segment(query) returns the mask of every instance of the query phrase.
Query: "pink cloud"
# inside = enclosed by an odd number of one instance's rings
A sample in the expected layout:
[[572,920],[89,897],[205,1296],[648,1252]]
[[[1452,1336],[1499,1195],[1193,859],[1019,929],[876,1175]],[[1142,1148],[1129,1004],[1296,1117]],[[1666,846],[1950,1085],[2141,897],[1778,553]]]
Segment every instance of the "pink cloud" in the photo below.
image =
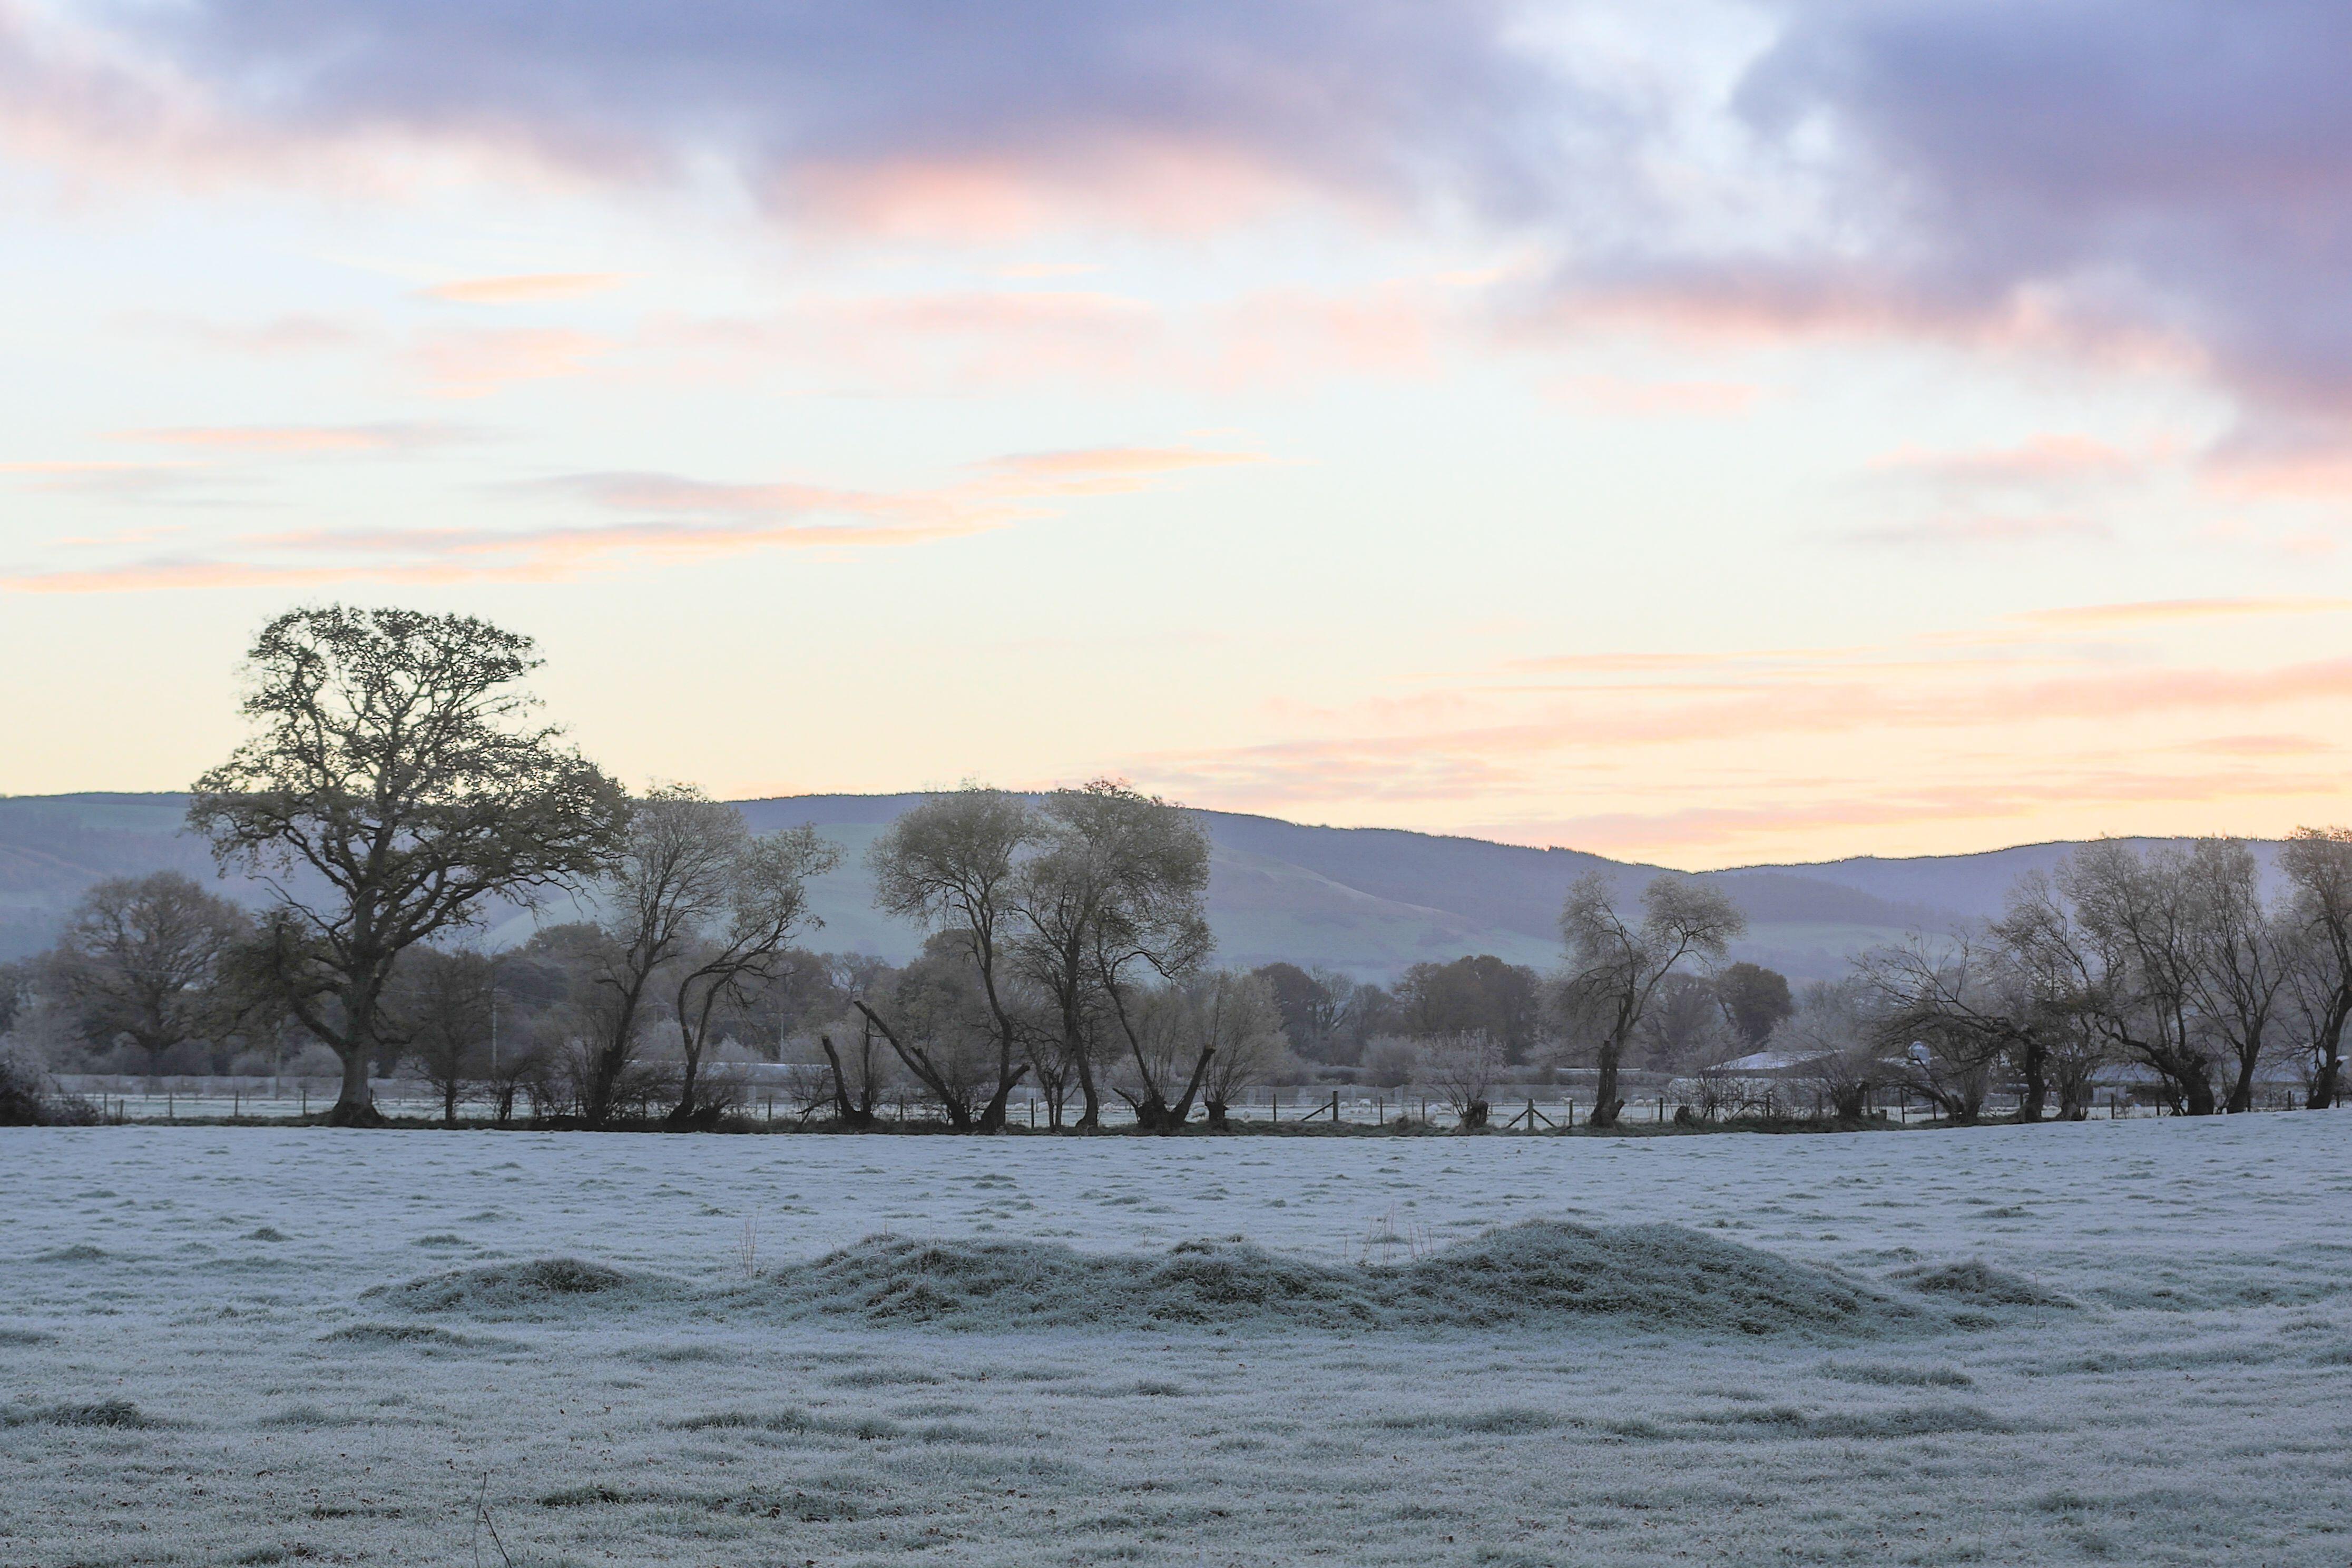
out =
[[2037,487],[2130,478],[2143,470],[2145,460],[2108,443],[2078,435],[2043,434],[2006,448],[1942,453],[1906,447],[1878,460],[1874,467],[1892,475],[1961,489]]

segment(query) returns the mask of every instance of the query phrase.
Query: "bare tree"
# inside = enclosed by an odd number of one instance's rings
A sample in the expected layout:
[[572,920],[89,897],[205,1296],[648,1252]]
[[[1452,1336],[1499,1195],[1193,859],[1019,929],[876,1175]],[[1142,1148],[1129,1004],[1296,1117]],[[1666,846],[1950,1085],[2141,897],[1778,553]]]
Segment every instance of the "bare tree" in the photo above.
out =
[[2352,1019],[2352,827],[2303,828],[2296,829],[2281,851],[2278,865],[2292,889],[2285,918],[2302,935],[2304,985],[2312,1062],[2305,1100],[2309,1109],[2325,1109],[2336,1103],[2343,1079],[2344,1035],[2347,1019]]
[[69,915],[49,964],[54,982],[85,1036],[97,1042],[126,1040],[146,1056],[152,1071],[172,1047],[200,1039],[211,1039],[233,1026],[237,1012],[227,979],[233,952],[248,935],[251,923],[242,910],[181,873],[166,871],[142,878],[108,879],[90,888]]
[[2082,1121],[2089,1114],[2098,1073],[2110,1058],[2111,1039],[2099,1023],[2101,986],[2094,981],[2069,917],[2048,895],[2048,883],[2037,875],[2013,891],[2004,917],[1990,928],[1989,939],[1997,945],[2013,1006],[2025,1021],[2013,1046],[2012,1058],[2026,1092],[2021,1120],[2038,1112],[2041,1091],[2056,1093],[2061,1120]]
[[408,951],[396,971],[388,1009],[407,1046],[405,1060],[441,1100],[445,1126],[456,1126],[459,1104],[468,1090],[490,1077],[489,1049],[494,1031],[495,980],[492,961],[482,953],[420,946]]
[[974,1120],[974,1131],[990,1133],[1003,1129],[1010,1095],[1026,1070],[1020,1025],[1011,1003],[1008,946],[1015,867],[1020,856],[1042,833],[1035,815],[1021,798],[992,788],[970,787],[936,797],[900,816],[868,851],[879,909],[952,938],[957,951],[973,968],[989,1011],[996,1050],[996,1079]]
[[[2077,978],[2075,1003],[2118,1052],[2152,1068],[2175,1110],[2197,1116],[2215,1112],[2213,1041],[2199,1015],[2199,906],[2183,852],[2161,846],[2142,858],[2123,843],[2103,840],[2079,847],[2060,868],[2055,888],[2072,905],[2072,912],[2048,908],[2042,922],[2050,936],[2065,940]],[[2052,906],[2051,896],[2030,879],[2021,891],[2026,900]]]
[[2191,847],[2182,872],[2189,888],[2194,942],[2193,984],[2198,1010],[2222,1048],[2217,1053],[2229,1078],[2225,1110],[2233,1113],[2252,1110],[2257,1068],[2273,1042],[2272,1029],[2286,1002],[2287,965],[2279,930],[2260,897],[2260,869],[2251,850],[2241,840],[2204,837]]
[[1125,1053],[1138,1048],[1131,1003],[1140,975],[1176,979],[1197,969],[1213,944],[1203,910],[1209,862],[1206,837],[1179,808],[1111,781],[1097,780],[1080,788],[1054,791],[1044,805],[1045,837],[1041,850],[1022,867],[1013,899],[1024,928],[1015,946],[1021,969],[1052,1003],[1057,1028],[1050,1046],[1076,1081],[1085,1103],[1077,1127],[1090,1130],[1101,1122],[1097,1055],[1108,1037]]
[[869,1014],[859,1014],[819,1032],[819,1042],[827,1064],[836,1125],[846,1131],[866,1131],[877,1124],[877,1108],[895,1085],[884,1037]]
[[1779,1015],[1763,1024],[1764,1035],[1752,1040],[1739,1029],[1714,984],[1697,974],[1677,973],[1664,979],[1636,1027],[1632,1044],[1642,1067],[1674,1073],[1719,1060],[1746,1049],[1762,1048]]
[[1283,1058],[1289,1046],[1273,988],[1261,975],[1227,969],[1211,972],[1186,984],[1201,1035],[1210,1044],[1210,1063],[1200,1088],[1210,1130],[1225,1131],[1229,1126],[1228,1110],[1236,1093],[1261,1081]]
[[1597,1019],[1599,1081],[1590,1124],[1601,1127],[1615,1126],[1623,1107],[1617,1082],[1624,1052],[1660,985],[1685,961],[1722,959],[1729,942],[1745,930],[1745,916],[1723,890],[1699,879],[1666,874],[1654,879],[1643,891],[1640,922],[1632,924],[1615,909],[1610,878],[1599,871],[1585,874],[1571,886],[1559,921],[1571,967],[1567,985],[1579,1010]]
[[1822,1108],[1843,1121],[1859,1121],[1866,1114],[1868,1097],[1887,1077],[1880,1053],[1885,1021],[1877,1016],[1877,997],[1870,982],[1851,976],[1843,983],[1817,982],[1807,987],[1790,1011],[1772,1024],[1768,1038],[1770,1047],[1795,1059],[1801,1077],[1816,1089]]
[[1000,1068],[998,1022],[1003,1016],[1000,999],[985,993],[957,931],[935,932],[919,957],[903,969],[881,974],[866,994],[853,997],[853,1006],[889,1045],[906,1071],[940,1110],[953,1131],[971,1131],[1004,1088]]
[[[196,784],[188,819],[222,863],[253,867],[278,899],[266,924],[268,972],[300,1024],[335,1050],[344,1068],[341,1090],[327,1120],[339,1125],[376,1123],[368,1072],[384,1047],[383,996],[402,951],[475,922],[494,898],[530,902],[550,888],[596,873],[617,843],[626,807],[619,787],[547,730],[522,723],[535,702],[514,684],[536,666],[530,639],[469,617],[333,606],[289,613],[268,625],[250,651],[253,683],[242,707],[259,732]],[[298,878],[323,880],[329,896],[317,899]]]
[[1423,1072],[1429,1086],[1437,1089],[1453,1108],[1461,1129],[1475,1131],[1489,1125],[1492,1091],[1505,1067],[1505,1053],[1501,1045],[1483,1030],[1433,1038],[1423,1046]]
[[751,836],[740,812],[688,784],[657,785],[635,804],[607,884],[605,918],[597,925],[602,940],[592,948],[592,983],[597,994],[586,1013],[587,1032],[578,1063],[579,1113],[592,1124],[603,1124],[617,1113],[625,1087],[636,1079],[650,1002],[707,928],[728,910],[739,860]]
[[684,1125],[709,1119],[700,1097],[701,1071],[715,1020],[749,1004],[753,991],[788,966],[793,935],[824,923],[807,910],[806,882],[837,865],[839,849],[818,835],[813,825],[795,829],[733,838],[723,873],[722,907],[696,945],[680,955],[672,1002],[680,1034],[682,1069],[678,1101],[669,1116],[672,1123]]
[[2049,1072],[2042,1021],[2001,945],[1963,934],[1948,943],[1932,943],[1919,936],[1863,954],[1855,967],[1856,981],[1874,1006],[1877,1047],[1897,1064],[1905,1089],[1926,1099],[1956,1121],[1973,1121],[1980,1116],[1996,1066],[2006,1062],[2018,1072],[2022,1087],[2019,1121],[2039,1121],[2046,1109]]

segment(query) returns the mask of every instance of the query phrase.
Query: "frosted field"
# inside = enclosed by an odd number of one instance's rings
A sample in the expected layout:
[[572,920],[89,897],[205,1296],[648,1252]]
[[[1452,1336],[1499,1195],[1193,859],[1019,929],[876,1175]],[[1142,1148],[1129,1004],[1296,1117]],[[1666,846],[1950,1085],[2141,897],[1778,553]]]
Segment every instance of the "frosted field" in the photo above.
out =
[[[2352,1563],[2352,1114],[2319,1113],[1830,1137],[1107,1140],[570,1135],[137,1128],[0,1131],[0,1563]],[[1526,1219],[1643,1231],[1488,1228]]]

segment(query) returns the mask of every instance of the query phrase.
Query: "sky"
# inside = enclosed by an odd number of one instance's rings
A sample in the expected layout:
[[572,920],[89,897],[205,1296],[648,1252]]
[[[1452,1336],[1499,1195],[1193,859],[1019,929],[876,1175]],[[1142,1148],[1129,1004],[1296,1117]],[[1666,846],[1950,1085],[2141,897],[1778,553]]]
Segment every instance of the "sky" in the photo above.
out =
[[242,651],[272,616],[307,603],[394,604],[483,616],[538,638],[547,712],[625,781],[688,780],[724,797],[1123,779],[1192,805],[1573,847],[1684,867],[1956,851],[2097,834],[2252,834],[2339,820],[2352,668],[2352,7],[2261,1],[1504,1],[573,0],[0,0],[0,793],[180,789],[236,743]]

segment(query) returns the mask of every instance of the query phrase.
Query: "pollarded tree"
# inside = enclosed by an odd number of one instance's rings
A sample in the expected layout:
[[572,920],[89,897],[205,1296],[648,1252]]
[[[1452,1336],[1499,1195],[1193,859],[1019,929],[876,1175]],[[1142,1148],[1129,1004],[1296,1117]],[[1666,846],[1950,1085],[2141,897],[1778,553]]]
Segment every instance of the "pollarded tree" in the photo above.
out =
[[234,1025],[238,1009],[231,977],[235,951],[248,936],[252,923],[242,910],[179,872],[164,871],[142,878],[108,879],[90,888],[72,911],[49,963],[50,973],[84,1036],[100,1044],[126,1039],[157,1066],[164,1053],[186,1042],[214,1039]]
[[531,639],[471,617],[331,606],[288,613],[267,626],[250,651],[251,687],[242,707],[257,731],[226,763],[197,781],[188,819],[223,864],[251,867],[275,893],[263,946],[274,989],[303,1026],[335,1050],[344,1068],[341,1090],[327,1119],[334,1124],[376,1124],[368,1071],[386,1045],[384,994],[401,953],[420,942],[474,924],[496,899],[531,903],[551,889],[594,876],[617,845],[628,808],[619,786],[547,729],[527,721],[536,701],[517,684],[536,664]]
[[1490,1123],[1492,1090],[1506,1065],[1503,1047],[1485,1031],[1473,1031],[1428,1040],[1422,1047],[1422,1072],[1429,1086],[1438,1090],[1454,1110],[1459,1127],[1466,1131],[1481,1130]]
[[1567,988],[1576,1014],[1594,1020],[1599,1081],[1591,1125],[1614,1127],[1623,1106],[1617,1084],[1624,1050],[1662,983],[1683,964],[1693,960],[1719,961],[1745,927],[1745,915],[1722,889],[1700,879],[1669,874],[1655,878],[1643,892],[1641,919],[1631,922],[1616,910],[1609,877],[1598,871],[1581,876],[1570,889],[1559,921],[1570,964]]
[[1195,971],[1213,945],[1204,910],[1210,860],[1205,835],[1178,807],[1111,781],[1095,781],[1081,788],[1053,791],[1042,809],[1046,829],[1040,851],[1022,866],[1012,901],[1024,928],[1014,945],[1021,972],[1050,1000],[1057,1026],[1050,1048],[1077,1081],[1085,1103],[1078,1128],[1098,1127],[1101,1103],[1096,1053],[1107,1037],[1123,1055],[1136,1046],[1131,1002],[1145,978],[1178,979]]
[[877,907],[947,938],[973,971],[987,1006],[996,1053],[995,1080],[974,1121],[974,1131],[1002,1131],[1010,1095],[1025,1072],[1019,1018],[1011,998],[1008,952],[1016,860],[1043,831],[1035,814],[1022,798],[992,788],[969,787],[932,798],[899,817],[874,844],[867,858],[876,879]]

